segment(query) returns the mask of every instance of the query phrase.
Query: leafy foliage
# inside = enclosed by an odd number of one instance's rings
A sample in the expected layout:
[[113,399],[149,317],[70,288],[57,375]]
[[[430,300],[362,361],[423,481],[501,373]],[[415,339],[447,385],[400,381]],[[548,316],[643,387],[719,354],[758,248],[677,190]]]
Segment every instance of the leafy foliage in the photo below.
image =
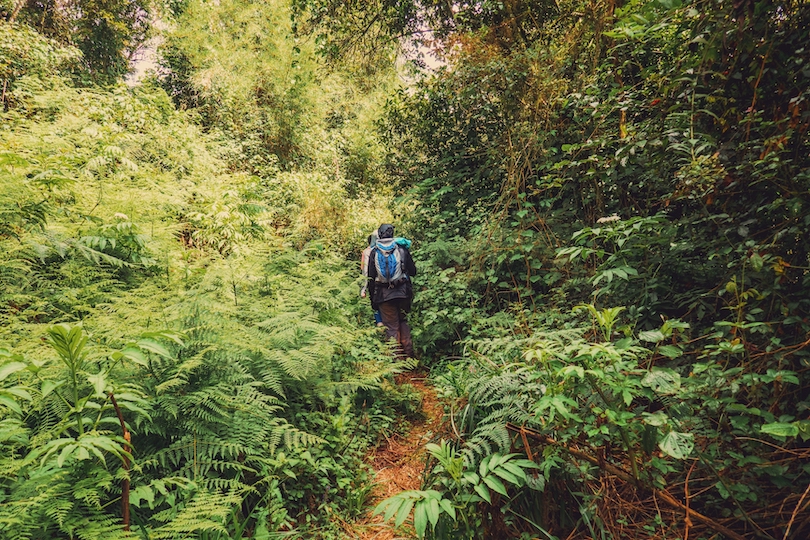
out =
[[[334,224],[338,246],[348,246],[379,218],[356,210],[371,205],[359,199],[337,215],[332,211],[349,188],[331,189],[322,173],[257,168],[232,161],[241,141],[194,125],[194,115],[176,111],[167,94],[151,80],[133,88],[76,88],[69,78],[49,77],[49,72],[78,55],[22,27],[4,25],[3,57],[16,58],[7,64],[0,156],[1,179],[0,272],[4,285],[0,303],[3,322],[0,376],[0,498],[0,536],[12,538],[257,537],[300,529],[327,536],[333,515],[359,515],[369,502],[368,466],[361,460],[367,447],[395,426],[393,407],[406,407],[413,399],[392,386],[389,376],[409,366],[392,362],[389,350],[373,329],[359,323],[370,315],[356,296],[354,267],[339,250],[312,239]],[[372,151],[359,160],[349,150],[345,159],[359,179],[376,158]],[[273,191],[274,185],[286,186],[298,200],[292,201]],[[125,506],[130,511],[129,528],[121,525]],[[279,161],[261,148],[268,161]]]
[[129,58],[146,40],[150,24],[149,3],[137,0],[79,0],[67,2],[43,1],[22,1],[15,2],[6,19],[10,22],[25,23],[41,34],[67,45],[72,45],[81,51],[80,61],[75,64],[80,80],[104,84],[112,83],[129,70]]
[[[437,379],[456,400],[455,423],[469,463],[496,452],[523,450],[542,465],[548,496],[528,497],[512,506],[511,534],[590,535],[646,534],[662,524],[684,528],[682,500],[705,518],[701,524],[725,536],[801,534],[785,528],[803,493],[783,480],[802,482],[806,473],[794,459],[805,455],[802,427],[807,405],[801,390],[807,385],[806,294],[807,241],[796,233],[803,229],[807,167],[806,50],[808,8],[804,2],[628,2],[623,4],[570,1],[539,14],[539,4],[518,2],[475,3],[478,19],[504,23],[454,26],[445,45],[447,65],[390,101],[383,132],[390,145],[390,169],[407,191],[400,210],[420,248],[415,254],[430,271],[429,289],[422,292],[420,345],[426,352],[452,358],[437,365]],[[643,511],[649,489],[672,503],[666,518]],[[575,306],[591,314],[593,325],[577,329]],[[619,478],[621,486],[599,488],[599,475]],[[789,500],[787,514],[761,509]],[[787,469],[772,469],[782,454],[790,463]],[[610,499],[623,502],[618,510],[604,505]],[[764,467],[757,472],[745,465],[754,461]]]

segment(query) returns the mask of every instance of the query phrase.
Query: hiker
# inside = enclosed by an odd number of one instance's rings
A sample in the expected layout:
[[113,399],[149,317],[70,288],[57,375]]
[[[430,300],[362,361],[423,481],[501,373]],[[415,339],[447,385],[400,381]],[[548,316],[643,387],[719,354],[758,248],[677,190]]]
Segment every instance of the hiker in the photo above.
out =
[[394,228],[391,224],[382,224],[377,231],[378,238],[367,259],[368,284],[372,308],[380,311],[382,322],[386,329],[386,337],[397,342],[398,346],[397,355],[402,358],[415,358],[410,329],[406,320],[406,314],[410,309],[413,296],[413,288],[410,278],[416,275],[416,268],[407,246],[410,242],[404,239],[395,239]]
[[[367,294],[368,284],[368,263],[370,254],[378,238],[376,231],[367,238],[368,246],[363,251],[361,257],[361,271],[364,278],[366,278],[360,292],[361,298],[365,298]],[[375,309],[373,313],[376,325],[379,326],[383,326],[382,319],[379,310]]]

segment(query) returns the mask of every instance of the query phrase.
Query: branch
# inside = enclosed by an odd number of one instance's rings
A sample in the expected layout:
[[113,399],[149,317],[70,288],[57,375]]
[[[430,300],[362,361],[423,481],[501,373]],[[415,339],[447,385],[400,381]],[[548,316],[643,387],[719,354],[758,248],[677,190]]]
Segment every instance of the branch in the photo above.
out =
[[[597,458],[578,450],[571,448],[532,429],[507,423],[506,428],[544,443],[555,446],[575,456],[585,460],[601,468],[623,480],[636,486],[636,481],[630,473],[615,465],[606,462],[602,462]],[[684,511],[687,518],[699,521],[732,540],[746,540],[744,537],[712,519],[700,513],[678,501],[667,492],[651,487],[652,492],[671,506]]]

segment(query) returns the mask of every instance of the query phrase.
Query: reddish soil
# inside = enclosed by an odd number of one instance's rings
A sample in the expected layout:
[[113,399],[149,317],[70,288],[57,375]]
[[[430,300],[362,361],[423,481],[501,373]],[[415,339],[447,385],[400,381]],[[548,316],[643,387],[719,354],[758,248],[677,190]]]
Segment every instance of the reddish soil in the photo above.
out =
[[382,500],[403,491],[420,489],[425,466],[425,444],[434,440],[441,429],[444,410],[432,387],[426,384],[425,373],[409,372],[398,375],[396,379],[397,384],[411,384],[422,396],[423,419],[412,423],[407,433],[401,435],[397,434],[386,437],[385,443],[368,454],[368,461],[376,473],[375,487],[372,493],[371,508],[364,519],[354,524],[348,532],[351,537],[366,540],[392,540],[398,538],[415,538],[413,531],[403,527],[395,530],[392,522],[384,523],[381,516],[371,517],[371,510]]

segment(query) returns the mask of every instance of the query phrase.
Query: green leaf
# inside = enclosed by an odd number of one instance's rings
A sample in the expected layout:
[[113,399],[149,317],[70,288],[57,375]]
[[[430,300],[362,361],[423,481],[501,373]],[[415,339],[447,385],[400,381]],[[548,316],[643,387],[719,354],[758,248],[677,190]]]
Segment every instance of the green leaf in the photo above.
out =
[[487,487],[482,484],[478,484],[474,486],[474,489],[486,502],[491,504],[491,497]]
[[427,514],[429,519],[431,523],[432,528],[436,529],[435,528],[438,522],[440,516],[441,510],[439,499],[432,497],[428,500]]
[[17,402],[11,398],[5,395],[0,394],[0,404],[4,405],[16,413],[21,414],[22,410]]
[[168,359],[172,359],[173,357],[172,353],[168,349],[158,342],[151,339],[141,339],[136,343],[140,348],[156,354],[163,357]]
[[483,478],[484,483],[490,488],[499,493],[507,497],[507,492],[506,488],[502,482],[497,478],[491,475]]
[[482,478],[487,475],[489,471],[489,463],[493,455],[488,455],[483,459],[479,465],[479,473]]
[[88,375],[87,379],[94,388],[94,396],[99,397],[106,397],[105,388],[106,390],[107,383],[105,374],[102,371],[97,374],[93,375]]
[[466,471],[468,472],[464,472],[462,478],[471,484],[478,484],[479,482],[479,477],[477,473],[470,471]]
[[779,437],[784,437],[797,436],[799,433],[799,428],[792,423],[783,423],[778,422],[761,425],[760,432]]
[[662,426],[667,424],[669,420],[667,415],[661,411],[658,411],[654,413],[642,413],[643,421],[646,424],[652,426]]
[[371,516],[375,516],[379,514],[384,512],[388,507],[394,504],[394,498],[387,498],[380,502],[374,509]]
[[414,527],[418,537],[423,538],[425,534],[428,519],[427,514],[427,501],[421,500],[416,503],[414,509],[414,514],[413,518],[414,522]]
[[525,470],[518,465],[510,462],[502,464],[502,468],[507,470],[520,480],[525,482],[526,476]]
[[498,476],[504,480],[514,485],[520,486],[520,479],[514,474],[508,470],[504,467],[498,467],[494,469],[493,468],[492,473]]
[[444,512],[450,516],[455,522],[456,519],[456,513],[455,508],[450,500],[446,499],[440,499],[439,503]]
[[644,331],[639,333],[639,339],[643,341],[652,342],[656,343],[661,341],[665,339],[665,335],[659,330],[650,330],[648,331]]
[[574,365],[569,365],[562,368],[558,373],[565,379],[573,375],[574,375],[580,379],[583,379],[585,374],[583,367]]
[[408,498],[403,500],[403,501],[397,512],[395,522],[395,526],[398,527],[406,520],[410,513],[414,505],[415,500],[412,498]]
[[112,354],[112,358],[115,360],[124,359],[128,360],[136,364],[145,367],[149,365],[146,357],[141,350],[133,346],[128,346],[123,349]]
[[64,463],[69,456],[72,455],[73,451],[79,446],[75,443],[71,443],[65,445],[57,459],[57,465],[59,468],[63,467]]
[[681,384],[681,378],[679,374],[673,370],[666,368],[659,368],[655,367],[642,378],[641,384],[660,394],[669,395],[675,394],[679,391]]
[[41,391],[42,397],[45,397],[51,393],[52,391],[66,383],[67,381],[64,380],[56,382],[56,381],[47,380],[42,383],[41,387]]
[[679,346],[675,345],[663,345],[658,348],[658,352],[663,355],[671,359],[679,358],[683,355],[683,351]]
[[0,392],[23,399],[29,401],[33,400],[30,394],[24,387],[18,386],[14,386],[4,389],[0,389]]
[[524,469],[539,469],[541,468],[538,464],[533,461],[526,459],[519,459],[515,460],[511,460],[511,464],[516,465]]
[[684,459],[690,454],[694,447],[694,435],[690,433],[684,433],[672,431],[667,433],[659,444],[659,448],[668,455],[676,459]]
[[507,459],[513,455],[511,454],[503,455],[497,452],[491,455],[489,461],[488,468],[490,471],[494,469],[505,459]]
[[130,504],[136,507],[140,508],[140,504],[142,500],[147,502],[149,504],[149,508],[153,508],[155,496],[154,492],[150,486],[139,486],[130,491]]
[[0,366],[0,381],[4,380],[11,374],[22,370],[26,368],[27,364],[20,362],[9,362]]
[[622,394],[623,400],[626,406],[630,406],[633,400],[633,396],[631,392],[626,388],[622,390]]
[[798,433],[802,440],[803,441],[807,441],[810,437],[810,420],[801,420],[794,422],[798,430]]

